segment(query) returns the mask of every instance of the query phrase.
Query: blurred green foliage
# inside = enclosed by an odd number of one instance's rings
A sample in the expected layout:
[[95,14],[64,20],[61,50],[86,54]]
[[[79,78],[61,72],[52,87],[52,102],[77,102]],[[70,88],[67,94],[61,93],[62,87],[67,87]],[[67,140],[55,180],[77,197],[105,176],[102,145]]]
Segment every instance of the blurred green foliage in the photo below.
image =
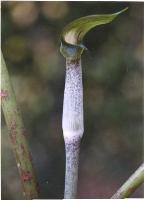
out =
[[[142,161],[143,153],[142,148],[143,144],[142,121],[142,95],[143,67],[142,63],[144,48],[142,33],[142,16],[144,7],[144,3],[124,2],[44,2],[29,2],[8,1],[2,3],[2,49],[9,71],[18,102],[21,109],[25,125],[29,132],[27,137],[33,157],[36,171],[40,185],[41,191],[41,198],[63,198],[65,161],[64,146],[61,124],[65,70],[65,59],[59,54],[60,39],[60,35],[63,28],[68,22],[80,17],[91,14],[100,14],[116,12],[127,6],[129,10],[115,20],[110,24],[98,27],[88,33],[84,40],[84,44],[88,49],[82,57],[83,67],[85,131],[81,146],[79,177],[78,190],[78,198],[109,198],[139,165]],[[5,200],[9,199],[16,200],[22,199],[20,183],[5,124],[4,119],[2,121],[2,199]],[[141,187],[132,197],[144,197]]]

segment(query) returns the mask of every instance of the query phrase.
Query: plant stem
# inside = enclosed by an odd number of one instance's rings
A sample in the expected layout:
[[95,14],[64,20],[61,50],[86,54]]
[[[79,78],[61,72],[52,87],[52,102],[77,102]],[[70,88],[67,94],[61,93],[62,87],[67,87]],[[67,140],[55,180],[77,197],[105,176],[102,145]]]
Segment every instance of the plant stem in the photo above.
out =
[[20,111],[17,105],[15,97],[12,86],[10,81],[9,76],[3,56],[2,54],[1,56],[1,68],[2,86],[1,90],[2,108],[4,115],[7,127],[8,127],[9,135],[10,138],[13,151],[20,176],[21,182],[22,182],[24,199],[27,200],[31,200],[35,198],[38,198],[38,191],[37,184],[34,171],[32,164],[32,161],[30,153],[28,149],[28,145],[25,136],[26,131],[24,128],[23,122],[22,120]]
[[77,189],[78,169],[78,162],[80,145],[80,141],[82,137],[84,128],[83,127],[83,94],[82,77],[81,60],[79,59],[72,60],[68,59],[66,59],[66,72],[65,89],[64,93],[63,114],[63,132],[65,144],[66,156],[66,164],[65,185],[65,191],[64,198],[67,199],[72,199],[76,198]]
[[112,199],[121,199],[129,197],[143,182],[144,184],[144,162],[132,175],[120,188],[111,198]]
[[78,173],[78,169],[79,153],[80,148],[79,147],[80,141],[74,139],[70,142],[65,144],[66,152],[66,166],[65,183],[65,193],[64,198],[67,199],[71,199],[76,198],[77,187]]

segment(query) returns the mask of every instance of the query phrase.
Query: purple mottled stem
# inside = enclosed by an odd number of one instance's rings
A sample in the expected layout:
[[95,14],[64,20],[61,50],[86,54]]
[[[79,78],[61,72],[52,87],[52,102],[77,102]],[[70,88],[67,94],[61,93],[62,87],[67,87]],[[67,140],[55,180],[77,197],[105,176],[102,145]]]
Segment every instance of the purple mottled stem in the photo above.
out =
[[77,188],[78,170],[78,165],[79,149],[80,141],[82,137],[84,129],[83,126],[83,95],[82,74],[81,61],[80,59],[72,60],[67,59],[66,62],[66,72],[65,89],[64,93],[63,114],[63,132],[65,144],[66,156],[66,164],[65,185],[65,191],[64,198],[67,199],[72,199],[76,197]]
[[79,154],[80,146],[79,148],[80,143],[80,139],[76,138],[71,141],[72,142],[67,142],[65,143],[66,157],[66,163],[65,180],[65,189],[64,198],[67,199],[72,199],[76,198],[77,189],[78,173]]
[[112,199],[121,199],[129,197],[132,193],[133,194],[136,189],[143,183],[144,183],[144,162],[132,175],[120,188],[111,198]]

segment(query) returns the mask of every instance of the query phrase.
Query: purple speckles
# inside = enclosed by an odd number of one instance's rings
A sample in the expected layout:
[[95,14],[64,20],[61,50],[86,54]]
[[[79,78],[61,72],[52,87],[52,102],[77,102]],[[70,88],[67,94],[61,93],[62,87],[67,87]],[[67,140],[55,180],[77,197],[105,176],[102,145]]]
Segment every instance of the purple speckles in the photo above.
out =
[[78,167],[79,161],[78,163],[79,157],[80,142],[81,138],[76,136],[75,138],[74,136],[72,140],[67,140],[65,141],[66,157],[66,166],[65,183],[65,198],[71,198],[75,196],[76,194],[77,183],[78,175]]
[[81,138],[80,136],[75,136],[71,139],[67,138],[65,138],[65,144],[66,150],[67,152],[72,151],[74,151],[79,150],[79,149]]
[[65,88],[64,95],[63,114],[63,129],[66,129],[70,131],[74,131],[83,132],[83,93],[82,76],[81,61],[79,60],[71,60],[73,61],[68,60],[66,63],[66,75]]
[[67,60],[66,64],[68,68],[69,66],[69,68],[72,67],[72,68],[75,67],[75,68],[78,67],[80,64],[80,59],[75,59],[77,60]]

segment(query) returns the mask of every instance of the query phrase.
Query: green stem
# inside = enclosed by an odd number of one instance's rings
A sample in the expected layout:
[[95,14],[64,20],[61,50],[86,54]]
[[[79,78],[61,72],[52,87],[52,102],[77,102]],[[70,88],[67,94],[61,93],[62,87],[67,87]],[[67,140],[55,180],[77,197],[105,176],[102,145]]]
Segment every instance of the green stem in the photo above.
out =
[[38,198],[38,191],[37,184],[33,167],[30,153],[28,149],[28,145],[25,136],[25,131],[20,111],[17,105],[15,97],[12,86],[10,81],[9,76],[6,65],[2,54],[1,57],[1,69],[2,85],[1,90],[2,108],[7,126],[9,131],[9,136],[10,138],[13,151],[20,176],[21,182],[22,182],[24,199],[27,200],[31,200],[35,198]]
[[112,199],[121,199],[125,198],[130,197],[131,193],[132,195],[136,189],[143,183],[144,183],[144,162],[132,175],[120,188],[111,198]]

